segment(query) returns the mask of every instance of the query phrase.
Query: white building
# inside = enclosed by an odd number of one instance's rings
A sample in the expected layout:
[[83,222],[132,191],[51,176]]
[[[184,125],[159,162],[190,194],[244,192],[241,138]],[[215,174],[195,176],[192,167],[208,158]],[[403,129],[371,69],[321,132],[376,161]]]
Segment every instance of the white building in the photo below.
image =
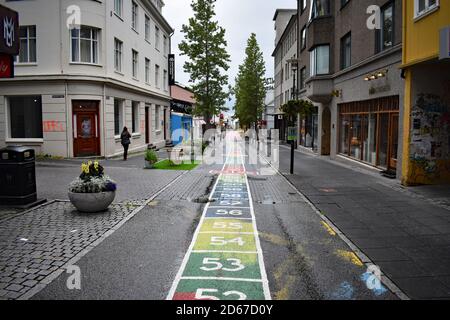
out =
[[[0,147],[12,144],[19,144],[33,147],[37,153],[66,157],[104,156],[109,157],[121,154],[120,134],[124,126],[128,127],[133,136],[130,151],[144,150],[149,143],[162,148],[170,138],[170,95],[168,83],[168,55],[170,51],[170,40],[173,30],[161,13],[164,3],[160,0],[113,0],[103,1],[81,0],[58,0],[10,1],[0,0],[1,4],[19,12],[21,51],[15,66],[16,78],[0,80]],[[81,25],[73,28],[73,22]]]
[[297,58],[297,10],[293,9],[277,9],[273,19],[276,33],[275,38],[275,49],[273,53],[275,70],[274,71],[275,76],[274,83],[274,105],[275,109],[274,124],[275,129],[279,129],[280,140],[285,140],[287,136],[287,123],[283,113],[279,108],[293,98],[294,81],[291,66],[288,60]]

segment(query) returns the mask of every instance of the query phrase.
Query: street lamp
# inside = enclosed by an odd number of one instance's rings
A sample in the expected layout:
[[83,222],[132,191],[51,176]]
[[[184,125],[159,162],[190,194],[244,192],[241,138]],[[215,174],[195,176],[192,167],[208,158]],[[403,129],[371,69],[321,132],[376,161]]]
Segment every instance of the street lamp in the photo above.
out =
[[[293,87],[292,98],[293,100],[297,100],[296,80],[296,76],[298,69],[299,59],[293,58],[286,61],[290,64],[293,75]],[[294,159],[295,147],[296,139],[291,139],[291,156],[290,173],[294,175]],[[297,132],[294,128],[295,132],[295,135],[297,135]],[[292,128],[288,128],[288,130],[292,130]],[[293,120],[296,118],[292,119]]]

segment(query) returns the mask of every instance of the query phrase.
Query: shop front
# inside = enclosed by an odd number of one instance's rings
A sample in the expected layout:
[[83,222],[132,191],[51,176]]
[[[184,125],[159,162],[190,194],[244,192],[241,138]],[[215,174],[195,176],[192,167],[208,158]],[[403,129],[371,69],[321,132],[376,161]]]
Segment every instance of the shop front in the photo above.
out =
[[300,117],[299,125],[300,137],[299,145],[303,147],[311,149],[314,151],[318,151],[318,144],[319,140],[318,131],[319,117],[318,117],[317,108],[314,113],[310,115]]
[[340,154],[354,159],[395,173],[397,166],[399,139],[399,96],[392,96],[377,99],[339,104],[339,152]]

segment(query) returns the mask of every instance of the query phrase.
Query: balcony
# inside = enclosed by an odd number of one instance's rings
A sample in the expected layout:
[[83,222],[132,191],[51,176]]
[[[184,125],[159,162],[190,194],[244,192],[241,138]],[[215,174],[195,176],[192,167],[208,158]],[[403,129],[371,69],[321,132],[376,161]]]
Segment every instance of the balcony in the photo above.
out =
[[307,98],[314,102],[318,103],[327,104],[331,102],[332,98],[332,92],[334,88],[333,80],[329,74],[324,76],[316,76],[309,78],[306,82],[306,94]]

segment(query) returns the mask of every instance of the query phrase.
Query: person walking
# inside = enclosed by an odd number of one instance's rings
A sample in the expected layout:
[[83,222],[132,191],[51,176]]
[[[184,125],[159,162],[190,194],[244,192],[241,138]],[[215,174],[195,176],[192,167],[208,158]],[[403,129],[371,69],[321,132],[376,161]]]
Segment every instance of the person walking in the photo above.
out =
[[130,140],[132,136],[131,135],[129,132],[127,127],[124,127],[123,131],[121,134],[121,143],[124,149],[124,161],[127,161],[129,145],[131,144],[131,140]]

